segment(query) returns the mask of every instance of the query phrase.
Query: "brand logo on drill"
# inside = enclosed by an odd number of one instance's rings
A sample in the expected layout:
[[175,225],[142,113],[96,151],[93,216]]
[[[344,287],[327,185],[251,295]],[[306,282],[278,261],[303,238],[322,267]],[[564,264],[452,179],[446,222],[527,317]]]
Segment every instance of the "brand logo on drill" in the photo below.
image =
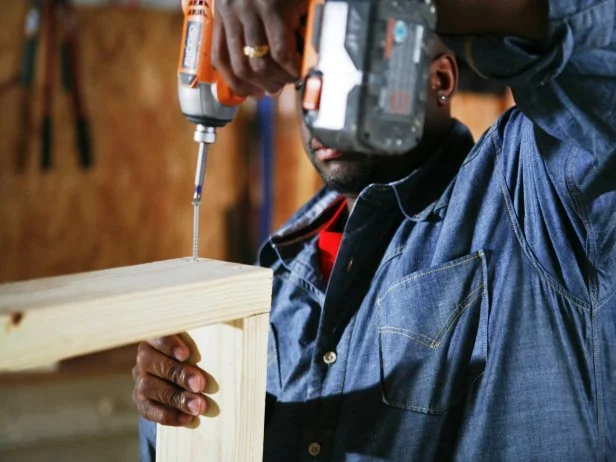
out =
[[187,25],[187,30],[185,46],[184,50],[183,67],[189,69],[196,71],[199,55],[199,46],[201,38],[202,28],[202,23],[190,21]]
[[406,40],[408,33],[408,26],[404,21],[398,20],[395,24],[393,32],[393,36],[394,42],[399,44],[404,42]]

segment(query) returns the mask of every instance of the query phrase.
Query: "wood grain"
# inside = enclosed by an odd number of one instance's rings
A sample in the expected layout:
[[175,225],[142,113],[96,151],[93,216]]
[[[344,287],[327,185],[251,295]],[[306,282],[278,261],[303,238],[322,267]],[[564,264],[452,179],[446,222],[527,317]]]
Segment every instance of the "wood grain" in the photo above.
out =
[[238,319],[269,312],[271,293],[271,270],[210,260],[178,259],[110,270],[0,285],[0,371],[13,370],[36,366],[78,355],[102,350],[157,336],[172,334],[195,327]]
[[207,394],[208,400],[208,410],[205,416],[200,416],[196,429],[158,426],[157,439],[157,462],[253,461],[261,460],[263,448],[267,358],[267,342],[270,316],[264,314],[225,324],[219,324],[189,331],[188,336],[201,354],[193,361],[209,374]]

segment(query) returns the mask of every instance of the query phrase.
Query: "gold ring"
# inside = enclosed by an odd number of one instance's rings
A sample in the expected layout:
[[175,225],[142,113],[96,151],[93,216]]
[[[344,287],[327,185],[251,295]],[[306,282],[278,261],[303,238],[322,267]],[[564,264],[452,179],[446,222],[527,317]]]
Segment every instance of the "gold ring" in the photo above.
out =
[[243,53],[246,57],[251,58],[261,58],[265,56],[269,53],[269,47],[266,43],[266,45],[252,46],[244,46]]

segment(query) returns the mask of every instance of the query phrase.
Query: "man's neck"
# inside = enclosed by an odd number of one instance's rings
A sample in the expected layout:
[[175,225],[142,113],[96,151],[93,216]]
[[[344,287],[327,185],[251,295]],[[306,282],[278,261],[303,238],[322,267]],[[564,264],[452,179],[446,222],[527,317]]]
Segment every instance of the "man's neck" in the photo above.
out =
[[[416,155],[414,164],[398,180],[405,178],[418,168],[440,149],[444,140],[451,129],[455,120],[451,117],[430,133],[426,133],[424,138],[415,150]],[[348,214],[347,216],[351,214],[358,196],[358,194],[345,194]]]

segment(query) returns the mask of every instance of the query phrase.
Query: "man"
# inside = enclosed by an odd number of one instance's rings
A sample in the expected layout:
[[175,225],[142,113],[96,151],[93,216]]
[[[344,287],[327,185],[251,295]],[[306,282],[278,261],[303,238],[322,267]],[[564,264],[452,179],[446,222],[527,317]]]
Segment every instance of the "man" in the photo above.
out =
[[[473,148],[467,130],[449,118],[448,104],[455,90],[457,74],[453,57],[442,48],[435,56],[430,73],[430,102],[424,140],[417,150],[399,158],[370,158],[327,150],[313,140],[308,143],[308,152],[327,186],[261,248],[260,263],[275,270],[268,365],[268,400],[264,459],[268,461],[317,460],[440,460],[549,461],[616,460],[616,218],[616,120],[615,0],[507,0],[437,0],[440,34],[493,34],[479,39],[446,39],[479,73],[511,84],[519,107],[506,112]],[[186,424],[207,405],[195,392],[204,388],[206,379],[196,368],[182,364],[189,351],[176,336],[141,344],[135,370],[137,407],[146,418],[171,425]],[[237,48],[227,39],[217,63],[238,91],[250,94],[278,89],[273,83],[263,84],[263,70],[274,65],[280,82],[292,75],[282,67],[283,46],[265,62],[237,67]],[[262,8],[269,0],[234,8],[244,0],[219,0],[225,32],[229,21],[251,45],[259,45],[254,30],[282,22],[284,7]],[[144,461],[151,457],[152,426],[144,423]],[[266,33],[272,46],[280,34]]]

